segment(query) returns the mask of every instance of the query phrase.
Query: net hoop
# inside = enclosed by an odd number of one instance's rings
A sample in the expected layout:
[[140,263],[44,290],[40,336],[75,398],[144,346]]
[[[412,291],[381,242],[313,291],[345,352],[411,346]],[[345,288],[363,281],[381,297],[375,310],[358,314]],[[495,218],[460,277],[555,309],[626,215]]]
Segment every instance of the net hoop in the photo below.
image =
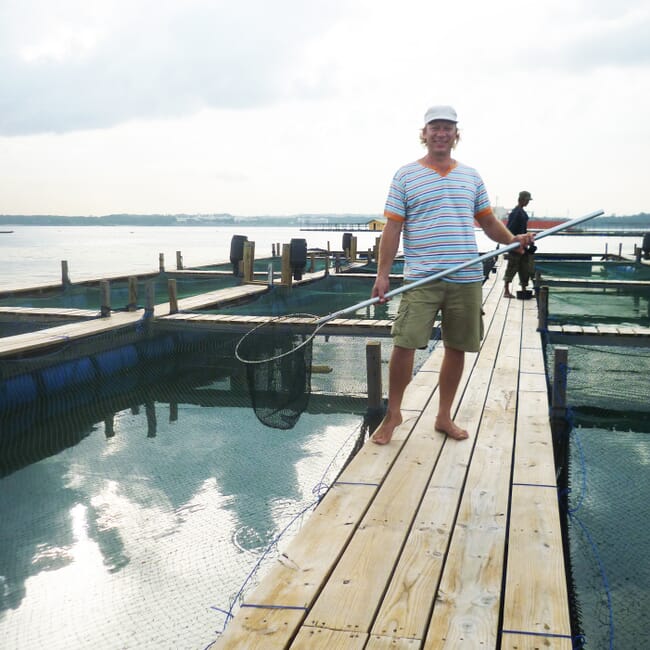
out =
[[[313,314],[305,313],[293,313],[271,318],[271,319],[257,325],[246,333],[237,343],[234,353],[236,358],[242,363],[252,365],[268,363],[282,358],[292,354],[309,344],[313,339],[319,330],[325,323],[318,319],[321,318]],[[291,322],[295,318],[306,319],[311,319],[313,323],[304,323],[305,328],[312,327],[313,329],[305,334],[305,338],[299,344],[284,352],[274,356],[258,359],[250,359],[245,357],[242,353],[242,346],[246,344],[247,340],[254,335],[259,335],[261,330],[275,326],[285,321]]]

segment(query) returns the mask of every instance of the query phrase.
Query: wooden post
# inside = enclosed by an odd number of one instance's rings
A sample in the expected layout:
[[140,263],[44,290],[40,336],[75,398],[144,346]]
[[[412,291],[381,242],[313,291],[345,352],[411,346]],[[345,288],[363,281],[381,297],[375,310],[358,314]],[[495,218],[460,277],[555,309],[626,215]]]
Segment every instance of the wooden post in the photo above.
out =
[[146,283],[145,292],[145,308],[144,319],[149,319],[153,318],[154,313],[155,301],[155,285],[154,281],[150,281]]
[[619,250],[618,255],[620,259],[622,256],[622,242],[619,242]]
[[383,396],[382,381],[381,358],[381,343],[378,341],[368,341],[366,347],[367,383],[368,397],[367,420],[369,435],[380,425],[383,416]]
[[276,257],[276,248],[274,242],[272,245],[272,257]]
[[172,314],[178,313],[177,283],[175,279],[168,279],[168,286],[169,304],[170,308],[169,313]]
[[243,251],[243,274],[244,282],[252,282],[254,278],[254,263],[255,243],[251,241],[245,241]]
[[374,250],[374,258],[378,263],[379,257],[379,249],[381,237],[376,237],[375,241]]
[[104,418],[105,434],[105,438],[111,438],[115,436],[114,421],[115,414],[111,413]]
[[65,260],[61,261],[62,284],[64,287],[70,285],[69,271],[68,266],[68,262]]
[[291,287],[292,285],[292,272],[290,262],[290,244],[282,244],[282,256],[281,279],[281,285]]
[[355,262],[357,258],[357,237],[353,236],[351,239],[350,257],[352,262]]
[[181,251],[176,251],[176,266],[177,270],[183,270],[183,266],[182,253]]
[[100,312],[102,317],[109,317],[111,314],[110,287],[110,282],[107,280],[100,280],[101,304],[101,308]]
[[368,397],[368,407],[371,409],[377,409],[382,407],[382,384],[381,361],[381,343],[378,341],[369,341],[366,345],[367,379]]
[[548,310],[549,286],[543,286],[539,288],[538,301],[538,326],[537,331],[547,331],[548,315]]
[[128,300],[127,311],[135,311],[137,304],[137,276],[130,276],[128,279]]
[[151,401],[147,401],[145,404],[145,410],[147,422],[147,437],[150,438],[156,437],[157,431],[157,420],[155,408],[155,403]]
[[165,253],[159,253],[159,272],[162,273],[165,271],[164,254]]
[[567,400],[566,396],[567,390],[568,360],[568,348],[565,346],[556,346],[554,354],[554,366],[552,396],[551,409],[551,416],[552,420],[562,420],[566,419],[567,409]]

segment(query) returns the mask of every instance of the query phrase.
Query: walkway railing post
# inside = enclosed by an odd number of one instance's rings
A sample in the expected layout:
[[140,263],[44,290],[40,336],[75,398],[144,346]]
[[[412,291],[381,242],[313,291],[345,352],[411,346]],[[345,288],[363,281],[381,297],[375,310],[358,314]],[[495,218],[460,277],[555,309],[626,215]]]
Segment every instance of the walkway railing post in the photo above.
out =
[[110,282],[107,280],[100,280],[101,304],[101,308],[100,312],[102,317],[109,317],[111,314],[110,285]]
[[178,305],[177,288],[177,284],[176,279],[169,279],[168,282],[169,308],[169,313],[174,314],[178,313]]
[[66,260],[61,261],[62,284],[65,287],[70,285],[70,280],[69,276],[68,263]]
[[383,416],[383,397],[382,382],[381,359],[381,343],[378,341],[368,341],[366,345],[367,382],[368,396],[368,407],[367,412],[368,430],[371,434],[380,423]]
[[254,268],[255,246],[255,242],[251,241],[245,241],[243,251],[243,276],[244,282],[252,282],[254,278]]
[[564,346],[556,346],[554,353],[554,364],[553,381],[551,399],[551,408],[550,419],[551,429],[556,442],[556,467],[563,464],[558,460],[564,456],[564,449],[567,443],[567,435],[571,430],[571,425],[568,418],[567,397],[568,355],[568,348]]
[[290,244],[282,244],[282,256],[281,279],[281,286],[292,287],[292,274],[290,260]]
[[146,283],[145,290],[145,309],[143,317],[148,331],[149,325],[153,319],[155,306],[155,282],[152,280]]
[[137,277],[131,275],[128,279],[128,300],[127,311],[135,311],[137,304]]
[[546,331],[548,323],[548,310],[549,286],[543,286],[539,288],[538,301],[538,331]]

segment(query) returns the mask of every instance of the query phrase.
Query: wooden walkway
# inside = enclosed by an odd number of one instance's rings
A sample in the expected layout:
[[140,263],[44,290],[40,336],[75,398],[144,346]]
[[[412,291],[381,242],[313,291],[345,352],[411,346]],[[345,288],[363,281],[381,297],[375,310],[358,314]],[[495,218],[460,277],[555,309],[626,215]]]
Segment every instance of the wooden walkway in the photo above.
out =
[[502,299],[502,280],[493,273],[483,289],[486,334],[480,353],[467,356],[465,372],[457,400],[456,419],[471,432],[469,441],[455,442],[434,431],[441,350],[436,349],[408,387],[404,403],[404,420],[388,446],[364,445],[336,481],[294,539],[236,613],[215,648],[357,650],[465,648],[527,650],[535,648],[572,649],[572,645],[544,367],[535,302]]

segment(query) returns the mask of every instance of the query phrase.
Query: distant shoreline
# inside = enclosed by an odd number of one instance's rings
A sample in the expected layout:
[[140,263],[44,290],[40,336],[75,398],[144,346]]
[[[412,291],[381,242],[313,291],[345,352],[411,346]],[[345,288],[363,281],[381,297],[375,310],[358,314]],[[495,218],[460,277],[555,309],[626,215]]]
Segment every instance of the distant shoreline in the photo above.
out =
[[[100,216],[22,215],[0,215],[0,227],[31,226],[55,226],[59,227],[76,226],[90,227],[95,226],[183,227],[291,227],[303,230],[341,230],[345,229],[362,230],[369,222],[386,221],[381,215],[345,214],[330,215],[304,214],[285,216],[261,216],[239,217],[227,214],[201,215],[188,215],[184,214],[166,215],[115,214]],[[627,230],[650,231],[650,213],[642,213],[637,215],[600,217],[580,230],[598,230],[602,231]],[[535,223],[534,228],[544,228],[569,219],[562,218],[544,218],[531,216],[531,222]],[[0,230],[4,234],[12,231]],[[373,227],[368,230],[377,230]]]

